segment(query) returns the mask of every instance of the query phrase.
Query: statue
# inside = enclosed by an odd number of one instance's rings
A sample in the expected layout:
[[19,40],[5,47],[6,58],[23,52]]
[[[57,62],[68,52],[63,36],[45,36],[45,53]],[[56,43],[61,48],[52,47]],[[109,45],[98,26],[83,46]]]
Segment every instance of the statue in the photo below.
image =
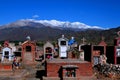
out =
[[101,65],[106,64],[107,57],[103,54],[100,56],[100,63]]
[[70,37],[72,38],[68,41],[68,45],[71,45],[75,43],[76,42],[74,38],[75,37]]
[[64,38],[64,35],[62,35],[62,38]]
[[27,40],[31,40],[31,37],[29,36],[26,37]]

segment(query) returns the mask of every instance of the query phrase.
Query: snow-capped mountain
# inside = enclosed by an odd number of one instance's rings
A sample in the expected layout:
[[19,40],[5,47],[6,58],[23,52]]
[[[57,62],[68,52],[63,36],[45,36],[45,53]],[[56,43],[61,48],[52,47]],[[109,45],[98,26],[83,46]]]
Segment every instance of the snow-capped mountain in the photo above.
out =
[[103,36],[105,37],[107,42],[110,43],[114,39],[115,33],[116,32],[120,30],[120,27],[111,29],[104,30],[106,29],[96,26],[90,26],[83,23],[77,22],[60,21],[54,20],[41,20],[25,19],[21,19],[23,20],[19,20],[15,22],[0,26],[0,41],[8,40],[11,41],[25,41],[27,36],[30,36],[32,40],[45,41],[49,40],[50,41],[55,41],[59,38],[60,38],[62,34],[64,34],[66,38],[71,38],[71,36],[74,36],[76,39],[77,40],[81,42],[81,40],[84,36],[87,40],[87,41],[91,41],[91,43],[96,43],[101,40],[98,40],[102,38],[100,37]]
[[90,26],[80,22],[72,22],[64,21],[50,20],[40,20],[38,21],[34,21],[40,23],[41,23],[47,26],[55,27],[68,28],[81,29],[89,29],[87,28],[92,29],[104,29],[102,27],[94,26]]
[[45,26],[49,27],[48,26],[52,28],[65,29],[71,29],[76,30],[74,29],[78,30],[93,29],[104,29],[104,28],[97,26],[90,26],[80,22],[74,22],[64,21],[50,20],[41,20],[27,19],[23,19],[16,21],[17,22],[10,23],[6,25],[3,25],[5,26],[0,28],[4,28],[14,27],[29,26],[39,27],[43,26],[41,27]]

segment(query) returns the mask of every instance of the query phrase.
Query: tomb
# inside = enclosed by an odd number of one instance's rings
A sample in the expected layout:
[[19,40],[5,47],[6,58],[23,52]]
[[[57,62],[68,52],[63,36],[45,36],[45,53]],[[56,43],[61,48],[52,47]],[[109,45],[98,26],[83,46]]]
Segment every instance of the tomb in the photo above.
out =
[[[87,45],[86,43],[86,39],[84,37],[80,40],[82,40],[82,42],[79,46],[80,56],[80,60],[85,61],[83,60],[91,62],[91,57],[92,49],[92,45]],[[87,56],[87,57],[86,58],[86,56]]]
[[46,44],[44,44],[44,58],[47,59],[52,59],[54,56],[53,52],[54,54],[54,47],[50,42],[46,42]]
[[114,49],[115,53],[114,51],[114,63],[116,64],[120,64],[120,31],[117,32],[118,36],[119,37],[115,38],[114,43],[114,47],[115,45]]
[[104,46],[94,45],[92,47],[92,61],[93,65],[96,65],[100,63],[100,55],[104,54]]
[[[101,42],[97,45],[84,45],[84,44],[79,46],[79,50],[83,50],[84,52],[84,60],[91,62],[92,62],[93,65],[96,65],[100,63],[101,62],[100,57],[100,56],[104,54],[105,56],[106,54],[106,48],[107,44],[105,42],[103,36]],[[85,43],[84,40],[83,43]],[[87,56],[87,57],[86,58],[86,56]]]
[[34,41],[29,40],[25,41],[24,43],[22,43],[21,47],[22,45],[22,61],[27,64],[34,63],[35,62],[36,48],[36,43]]
[[[85,53],[81,51],[81,58],[81,60],[79,56],[72,56],[74,55],[70,54],[74,52],[74,48],[75,49],[78,49],[78,50],[75,50],[79,52],[76,52],[80,54],[80,51],[79,50],[76,45],[76,43],[74,46],[74,40],[69,42],[69,40],[62,35],[62,36],[63,37],[58,39],[59,51],[59,57],[61,58],[54,58],[50,60],[47,61],[46,70],[47,73],[47,77],[59,77],[60,79],[61,80],[65,80],[63,79],[68,78],[70,77],[79,79],[81,75],[82,76],[91,76],[93,74],[92,71],[92,66],[91,62],[85,61],[83,57],[86,56],[83,54]],[[90,57],[91,59],[91,56]]]
[[[104,40],[104,38],[103,36],[101,42],[97,45],[93,45],[92,48],[92,61],[93,65],[96,65],[100,63],[103,64],[104,63],[105,64],[107,59],[106,56],[106,47],[107,45]],[[104,59],[103,60],[103,58],[104,58]]]
[[[92,64],[90,62],[86,61],[81,61],[78,59],[54,59],[47,61],[47,63],[46,68],[47,66],[46,70],[47,68],[47,77],[63,77],[61,78],[70,77],[74,77],[79,78],[81,76],[91,76],[93,74],[92,71]],[[70,70],[70,72],[74,71],[76,73],[72,76],[71,72],[70,75],[66,75],[67,70],[69,72]]]
[[13,55],[12,49],[13,48],[9,47],[9,43],[10,42],[6,41],[5,40],[4,45],[2,49],[2,56],[0,66],[0,71],[12,71],[12,67]]
[[68,46],[68,39],[63,36],[65,35],[62,35],[62,37],[58,39],[59,52],[59,57],[62,58],[67,58],[67,54]]
[[92,61],[92,57],[91,59],[92,53],[92,45],[81,45],[81,49],[79,49],[84,51],[84,60],[90,62]]
[[3,62],[9,62],[13,60],[13,54],[12,49],[13,48],[9,47],[9,44],[6,40],[4,43],[4,47],[2,49],[2,57],[1,62],[5,63]]

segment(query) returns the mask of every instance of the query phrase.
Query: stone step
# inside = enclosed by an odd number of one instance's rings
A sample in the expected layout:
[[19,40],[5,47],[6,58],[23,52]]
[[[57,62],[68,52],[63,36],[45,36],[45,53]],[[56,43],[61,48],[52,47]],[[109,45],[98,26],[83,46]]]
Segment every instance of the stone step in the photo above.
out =
[[[43,77],[43,80],[60,80],[60,78],[58,77]],[[63,80],[80,80],[80,78],[78,77],[63,77]]]
[[47,63],[64,63],[62,62],[67,63],[89,63],[87,61],[83,61],[79,59],[54,59],[50,60],[47,60]]
[[43,77],[43,80],[60,80],[60,78],[56,77]]

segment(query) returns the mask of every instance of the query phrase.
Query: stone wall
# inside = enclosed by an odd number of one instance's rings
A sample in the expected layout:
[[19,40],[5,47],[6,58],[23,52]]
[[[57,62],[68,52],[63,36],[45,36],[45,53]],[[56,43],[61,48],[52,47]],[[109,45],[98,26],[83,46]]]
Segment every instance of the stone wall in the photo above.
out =
[[[76,69],[76,77],[83,76],[91,76],[93,74],[92,71],[92,64],[88,62],[80,62],[82,63],[75,62],[71,63],[61,62],[56,63],[58,62],[52,63],[54,62],[50,63],[48,61],[47,66],[47,77],[58,77],[59,76],[58,72],[61,66],[67,65],[71,64],[69,65],[74,65],[78,66],[78,69]],[[63,70],[63,74],[62,72],[64,78],[65,75]]]

